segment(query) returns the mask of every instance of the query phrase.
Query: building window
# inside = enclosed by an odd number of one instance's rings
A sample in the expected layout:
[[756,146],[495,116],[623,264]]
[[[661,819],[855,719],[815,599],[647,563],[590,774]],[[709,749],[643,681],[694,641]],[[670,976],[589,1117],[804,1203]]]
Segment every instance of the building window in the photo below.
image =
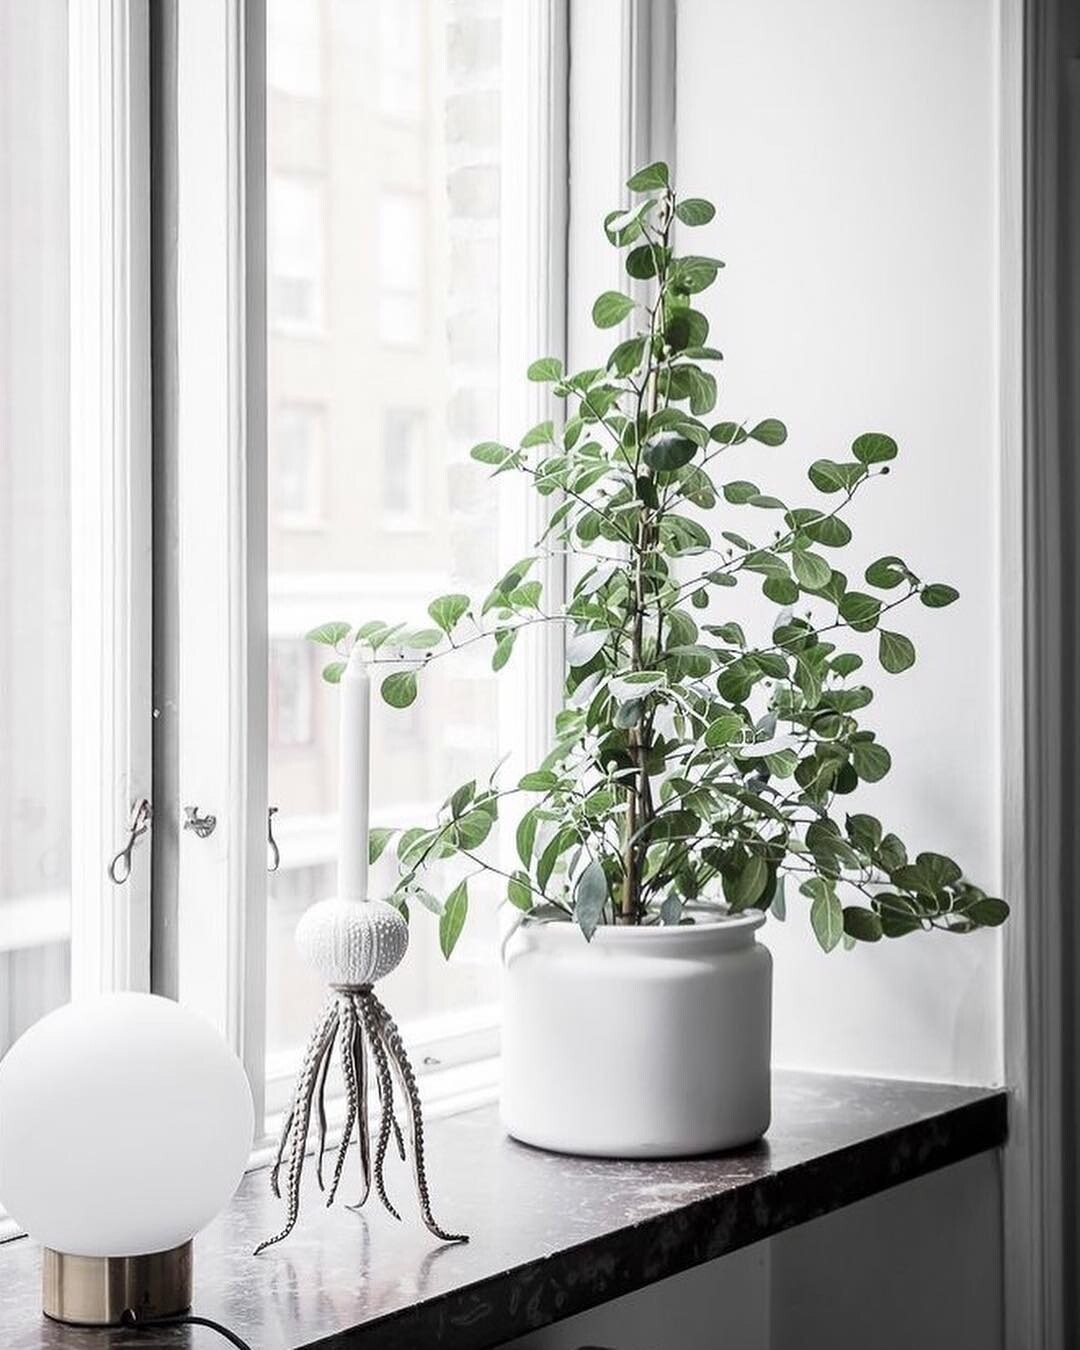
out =
[[421,0],[397,0],[393,6],[384,5],[378,6],[378,70],[379,110],[385,118],[411,123],[418,122],[422,118],[424,98],[424,15]]
[[270,697],[269,702],[270,742],[276,748],[294,748],[310,745],[314,738],[313,693],[313,660],[310,645],[301,640],[273,639],[270,645]]
[[378,326],[380,338],[387,344],[395,346],[418,346],[423,338],[424,224],[424,200],[415,194],[386,193],[379,200],[377,217],[379,277]]
[[269,197],[270,269],[268,301],[272,324],[286,329],[319,330],[323,325],[324,219],[322,184],[314,176],[282,175],[273,176]]
[[307,403],[287,402],[279,405],[272,421],[272,438],[274,450],[271,490],[276,522],[281,528],[300,529],[319,527],[323,522],[322,474],[325,452],[325,414],[319,405]]
[[424,413],[413,410],[390,410],[384,416],[382,455],[382,522],[385,527],[397,529],[422,529],[425,515],[424,504],[426,420]]
[[271,90],[295,97],[316,99],[322,91],[321,10],[319,0],[275,0],[268,8],[267,35],[268,79]]

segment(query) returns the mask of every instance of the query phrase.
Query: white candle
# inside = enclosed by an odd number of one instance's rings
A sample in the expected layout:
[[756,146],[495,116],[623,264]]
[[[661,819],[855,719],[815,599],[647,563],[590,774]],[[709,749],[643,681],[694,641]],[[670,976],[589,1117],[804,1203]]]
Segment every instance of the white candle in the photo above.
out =
[[341,699],[339,764],[339,799],[340,821],[338,897],[347,900],[368,900],[370,778],[370,676],[360,651],[356,646],[351,654],[340,685]]

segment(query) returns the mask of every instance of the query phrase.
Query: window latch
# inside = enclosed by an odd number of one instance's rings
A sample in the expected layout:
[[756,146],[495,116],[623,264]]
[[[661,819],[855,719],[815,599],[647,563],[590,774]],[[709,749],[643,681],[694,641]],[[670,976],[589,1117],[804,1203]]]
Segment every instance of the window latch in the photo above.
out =
[[199,839],[205,839],[213,833],[217,824],[217,819],[215,815],[211,814],[203,816],[199,814],[199,809],[197,805],[184,806],[185,818],[182,829],[193,831]]
[[268,809],[268,831],[269,861],[267,869],[270,873],[276,872],[280,865],[280,850],[274,836],[273,818],[280,808],[271,805]]
[[149,830],[152,822],[152,806],[148,799],[142,798],[133,806],[126,843],[113,857],[108,865],[107,872],[109,879],[116,885],[122,885],[129,879],[132,868],[131,860],[132,852],[139,838]]

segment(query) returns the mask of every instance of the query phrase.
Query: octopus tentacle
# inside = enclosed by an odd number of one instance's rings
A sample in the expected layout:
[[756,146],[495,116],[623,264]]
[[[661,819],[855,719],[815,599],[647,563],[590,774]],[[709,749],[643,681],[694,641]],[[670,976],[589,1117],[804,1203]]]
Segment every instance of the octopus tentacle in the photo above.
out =
[[292,1119],[287,1184],[287,1212],[285,1225],[280,1232],[259,1244],[254,1251],[255,1255],[287,1237],[295,1225],[299,1212],[300,1183],[310,1119],[313,1093],[320,1066],[328,1052],[337,1028],[339,1014],[336,997],[328,1000],[315,1031],[307,1046],[296,1086]]
[[275,1161],[270,1172],[270,1187],[275,1198],[280,1199],[279,1176],[288,1143],[290,1139],[292,1126],[295,1115],[295,1106],[291,1104],[285,1116],[280,1135]]
[[343,993],[339,999],[340,1057],[346,1100],[346,1113],[342,1129],[342,1134],[326,1203],[329,1207],[335,1198],[342,1174],[358,1110],[358,1089],[355,1070],[354,1043],[356,1032],[356,1014],[351,997]]
[[424,1153],[422,1108],[414,1073],[397,1026],[385,1007],[372,992],[369,996],[373,1009],[373,1017],[378,1023],[380,1045],[384,1045],[399,1078],[408,1108],[412,1143],[413,1166],[423,1221],[432,1234],[447,1242],[468,1242],[467,1235],[449,1233],[438,1224],[432,1214]]
[[389,1213],[400,1220],[400,1215],[389,1199],[385,1188],[384,1163],[392,1129],[393,1084],[386,1051],[381,1038],[381,1025],[372,1005],[375,1001],[375,995],[368,988],[357,999],[368,1043],[371,1049],[376,1072],[382,1109],[373,1170],[376,1190],[380,1200]]
[[367,1073],[367,1053],[364,1042],[362,1015],[359,1006],[359,996],[354,993],[352,997],[354,1016],[354,1032],[352,1049],[357,1087],[358,1113],[357,1118],[358,1153],[359,1158],[361,1187],[359,1199],[349,1208],[356,1209],[362,1207],[370,1194],[371,1182],[371,1155]]
[[326,1143],[327,1122],[325,1104],[325,1086],[333,1049],[333,1034],[321,1060],[314,1090],[314,1098],[316,1110],[317,1132],[316,1157],[316,1179],[320,1191],[324,1191],[324,1155]]

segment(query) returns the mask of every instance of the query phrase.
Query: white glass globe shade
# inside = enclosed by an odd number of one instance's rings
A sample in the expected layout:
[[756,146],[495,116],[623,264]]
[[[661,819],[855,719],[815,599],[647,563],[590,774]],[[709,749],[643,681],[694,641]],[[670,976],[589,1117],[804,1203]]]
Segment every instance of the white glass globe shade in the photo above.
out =
[[92,997],[60,1008],[30,1027],[0,1062],[0,1203],[42,1245],[65,1254],[98,1257],[139,1255],[170,1250],[186,1242],[227,1203],[242,1176],[252,1144],[254,1106],[244,1069],[215,1029],[200,1015],[162,997],[129,992]]

